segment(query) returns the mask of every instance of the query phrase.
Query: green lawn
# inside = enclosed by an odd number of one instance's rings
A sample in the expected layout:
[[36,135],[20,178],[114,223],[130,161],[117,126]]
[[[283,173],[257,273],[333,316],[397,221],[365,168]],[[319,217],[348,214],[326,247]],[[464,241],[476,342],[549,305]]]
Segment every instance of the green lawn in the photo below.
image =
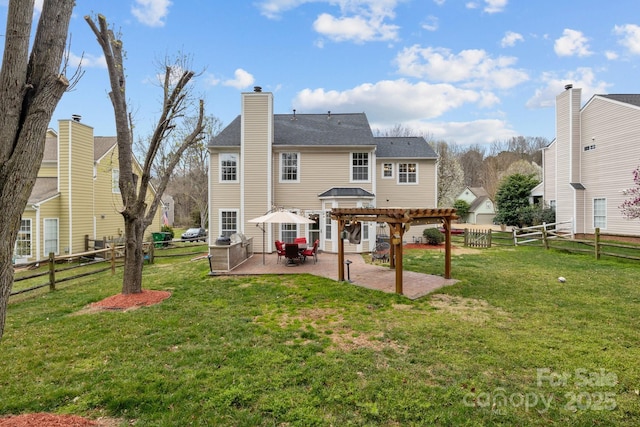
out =
[[[191,261],[187,258],[162,259],[144,268],[146,288],[172,291],[172,297],[157,306],[126,312],[77,313],[86,305],[120,291],[120,274],[91,276],[53,292],[10,304],[6,333],[0,345],[0,415],[33,412],[71,413],[91,417],[107,416],[136,421],[136,426],[220,425],[227,426],[340,426],[481,425],[636,426],[640,419],[640,295],[638,262],[606,259],[595,262],[593,257],[527,247],[491,249],[453,257],[453,276],[461,282],[417,301],[312,276],[209,277],[207,260]],[[404,264],[407,270],[436,274],[442,273],[442,252],[406,250]]]

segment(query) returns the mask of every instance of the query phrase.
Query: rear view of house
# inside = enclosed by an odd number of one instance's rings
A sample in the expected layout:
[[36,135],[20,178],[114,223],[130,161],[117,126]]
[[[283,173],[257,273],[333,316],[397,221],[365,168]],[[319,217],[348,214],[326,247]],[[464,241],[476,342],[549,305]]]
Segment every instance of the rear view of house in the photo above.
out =
[[[298,114],[295,110],[290,114],[273,114],[273,94],[256,89],[242,94],[241,114],[209,143],[210,163],[209,183],[210,195],[210,236],[228,236],[237,232],[262,240],[262,230],[248,221],[277,208],[293,211],[313,220],[309,225],[286,224],[266,226],[266,252],[275,251],[274,240],[291,241],[296,237],[305,237],[310,243],[318,240],[321,251],[337,252],[339,238],[335,221],[331,220],[330,212],[333,208],[378,207],[399,207],[410,208],[435,207],[437,198],[437,154],[422,137],[374,137],[365,113]],[[389,233],[376,223],[365,223],[362,230],[360,243],[348,245],[347,250],[353,252],[370,251],[377,235]],[[409,240],[415,235],[420,235],[424,226],[415,226],[406,236]],[[257,244],[254,250],[261,251]]]
[[620,206],[625,199],[622,191],[633,186],[633,172],[640,163],[640,95],[595,95],[585,105],[581,107],[581,89],[567,85],[565,91],[556,97],[556,138],[543,151],[543,195],[545,202],[556,210],[557,222],[572,221],[574,234],[593,234],[598,227],[604,235],[640,236],[640,220],[628,220],[621,214]]

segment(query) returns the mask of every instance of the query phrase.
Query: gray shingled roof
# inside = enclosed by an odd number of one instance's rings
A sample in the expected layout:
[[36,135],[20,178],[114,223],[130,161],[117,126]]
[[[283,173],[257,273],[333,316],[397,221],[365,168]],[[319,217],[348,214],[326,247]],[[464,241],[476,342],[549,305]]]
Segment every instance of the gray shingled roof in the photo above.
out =
[[28,200],[28,204],[31,205],[41,202],[54,196],[58,194],[57,183],[58,179],[56,177],[52,177],[44,178],[41,177],[36,179],[33,189],[30,196]]
[[[94,139],[94,160],[97,161],[117,143],[117,138],[114,136],[104,137],[106,136],[96,136]],[[46,137],[43,161],[57,162],[58,158],[58,146],[56,137]]]
[[[422,137],[374,137],[365,113],[338,114],[330,114],[274,114],[274,146],[377,146],[377,156],[391,158],[437,158],[437,155]],[[221,133],[210,141],[209,147],[239,147],[241,138],[241,117],[237,116]]]
[[640,107],[640,94],[610,94],[606,95],[598,95],[610,99]]
[[319,198],[328,197],[355,197],[359,198],[364,197],[368,197],[372,198],[376,196],[374,194],[359,187],[334,187],[318,195]]
[[381,158],[437,158],[437,155],[433,149],[423,137],[376,137],[375,142],[377,146],[376,157]]

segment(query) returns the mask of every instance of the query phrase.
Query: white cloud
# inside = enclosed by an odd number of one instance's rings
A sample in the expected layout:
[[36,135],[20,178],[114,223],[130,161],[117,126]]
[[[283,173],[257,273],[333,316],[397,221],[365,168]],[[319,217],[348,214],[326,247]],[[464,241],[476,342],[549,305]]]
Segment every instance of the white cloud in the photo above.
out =
[[605,53],[605,57],[609,60],[614,60],[618,59],[619,55],[616,52],[612,51],[606,51]]
[[411,83],[403,79],[380,81],[374,84],[369,83],[360,85],[350,89],[342,91],[318,89],[305,89],[299,92],[292,103],[298,111],[310,112],[337,111],[364,111],[371,121],[392,126],[399,122],[405,122],[413,120],[426,120],[438,117],[451,110],[470,104],[484,106],[495,103],[497,99],[491,94],[459,88],[448,84],[430,84],[423,82]]
[[320,0],[265,0],[258,3],[257,5],[262,15],[263,15],[270,19],[276,19],[280,17],[282,13],[287,11],[298,7],[306,3],[316,2]]
[[36,13],[40,13],[42,10],[44,0],[36,0],[34,6],[34,10]]
[[73,67],[81,66],[83,68],[106,68],[107,66],[106,61],[104,55],[97,56],[85,53],[81,56],[76,55],[73,53],[69,52],[69,65]]
[[619,40],[619,43],[628,49],[631,54],[640,54],[640,26],[633,24],[625,24],[627,25],[617,26],[617,24],[614,28],[614,34],[622,36],[623,38]]
[[446,0],[433,0],[434,2],[435,3],[440,6],[444,4]]
[[508,0],[485,0],[486,5],[483,10],[487,13],[498,13],[503,11],[506,7],[508,3]]
[[430,15],[425,20],[421,26],[424,29],[430,31],[435,31],[437,30],[439,26],[439,22],[437,17]]
[[169,7],[171,4],[171,0],[135,0],[136,6],[132,6],[131,13],[137,18],[139,22],[152,27],[160,27],[165,25],[164,19],[167,17]]
[[560,77],[552,73],[546,73],[542,75],[544,86],[536,90],[534,96],[529,99],[526,104],[527,108],[547,108],[555,106],[555,97],[564,90],[564,86],[568,84],[572,84],[574,88],[582,88],[582,99],[587,100],[595,94],[607,93],[607,89],[611,84],[601,81],[597,81],[595,74],[591,68],[584,67],[568,73],[564,76]]
[[509,31],[507,31],[501,41],[501,46],[504,47],[513,47],[516,43],[520,41],[520,42],[524,41],[524,37],[520,34],[515,32]]
[[318,15],[313,25],[315,31],[333,41],[352,41],[359,43],[370,41],[380,41],[397,40],[399,27],[388,23],[387,20],[395,18],[395,7],[400,0],[264,0],[257,4],[262,14],[272,19],[279,18],[283,12],[299,7],[307,3],[318,2],[327,3],[331,6],[338,6],[340,10],[339,14],[323,13]]
[[554,49],[558,56],[577,56],[582,57],[591,55],[592,53],[589,49],[588,39],[580,31],[569,29],[564,29],[562,37],[555,40]]
[[254,76],[248,72],[240,68],[237,68],[234,73],[234,78],[223,81],[222,85],[233,87],[237,89],[243,89],[248,87],[252,85],[255,81]]
[[453,54],[449,49],[428,47],[424,48],[415,45],[400,51],[395,60],[398,66],[398,72],[404,75],[420,78],[427,78],[433,81],[446,82],[452,83],[457,82],[462,83],[469,87],[478,87],[507,89],[529,79],[527,73],[512,66],[517,62],[517,58],[502,56],[493,59],[486,51],[475,49],[464,50],[457,54]]
[[[504,11],[504,8],[508,5],[508,0],[484,0],[485,6],[483,7],[483,11],[490,14],[496,13]],[[482,7],[480,3],[474,0],[475,1],[470,1],[465,4],[465,7],[469,9],[478,9]]]
[[380,16],[369,18],[363,16],[343,17],[337,18],[331,15],[325,13],[318,16],[313,26],[316,31],[334,41],[353,41],[357,43],[380,40],[397,40],[399,27],[394,25],[384,24]]

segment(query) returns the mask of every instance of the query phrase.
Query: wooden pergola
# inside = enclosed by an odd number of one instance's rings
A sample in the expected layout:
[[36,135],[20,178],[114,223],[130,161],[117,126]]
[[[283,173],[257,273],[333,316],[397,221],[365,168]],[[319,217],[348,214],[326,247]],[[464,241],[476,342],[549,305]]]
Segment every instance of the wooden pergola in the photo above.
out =
[[416,225],[442,223],[445,233],[445,267],[444,278],[451,279],[451,222],[457,218],[454,208],[436,209],[423,208],[415,209],[393,208],[336,208],[331,210],[331,217],[338,222],[338,232],[340,237],[338,241],[338,279],[344,282],[344,268],[345,262],[343,232],[347,223],[358,222],[384,222],[389,226],[390,246],[390,268],[395,269],[395,282],[396,293],[403,294],[403,235],[410,225]]

